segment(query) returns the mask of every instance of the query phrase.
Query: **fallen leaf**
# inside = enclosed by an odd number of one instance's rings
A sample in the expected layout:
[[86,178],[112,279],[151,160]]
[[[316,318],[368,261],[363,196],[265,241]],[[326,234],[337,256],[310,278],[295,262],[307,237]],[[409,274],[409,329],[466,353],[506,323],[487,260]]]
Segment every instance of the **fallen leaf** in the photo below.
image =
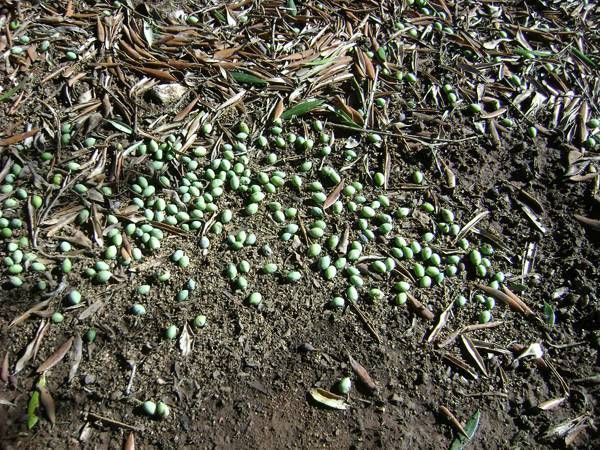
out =
[[187,323],[186,323],[180,336],[179,342],[179,346],[183,356],[187,356],[191,353],[192,341],[189,331],[189,327]]
[[0,140],[0,146],[5,146],[14,144],[22,141],[36,134],[39,130],[40,129],[36,128],[26,132],[20,133],[4,139]]
[[344,180],[342,179],[334,189],[327,197],[323,205],[324,210],[328,208],[334,204],[337,201],[344,186]]
[[467,437],[461,434],[456,437],[450,446],[450,450],[461,450],[466,447],[468,443],[472,440],[479,426],[481,413],[478,409],[469,419],[465,425],[464,429],[467,434]]
[[537,405],[537,408],[541,410],[549,410],[553,409],[557,407],[562,403],[563,403],[566,398],[567,397],[560,397],[558,398],[550,399],[541,403]]
[[39,419],[36,413],[39,407],[39,403],[40,395],[39,391],[36,390],[31,393],[30,399],[28,403],[27,414],[27,426],[30,430],[38,423]]
[[349,407],[348,403],[346,402],[344,398],[323,389],[319,388],[313,388],[309,391],[311,396],[316,402],[334,409],[345,410]]
[[27,346],[23,354],[16,364],[14,369],[13,374],[14,375],[18,374],[26,365],[33,356],[34,354],[34,349],[36,348],[36,344],[44,329],[46,324],[44,320],[42,320],[39,326],[35,336],[32,340]]
[[49,357],[37,368],[37,373],[41,373],[46,371],[53,367],[61,361],[69,350],[74,340],[74,337],[71,337],[65,342]]
[[373,380],[365,368],[359,363],[349,354],[348,355],[349,361],[353,371],[357,375],[359,379],[369,390],[373,391],[377,389],[377,387]]
[[0,370],[0,380],[6,383],[8,382],[9,376],[9,354],[7,351],[3,359],[2,366]]
[[38,303],[32,307],[24,313],[15,319],[9,324],[8,328],[10,328],[15,325],[27,319],[34,312],[39,311],[43,309],[49,304],[50,300],[46,300],[39,303]]
[[82,358],[82,339],[79,334],[75,336],[73,348],[72,353],[70,357],[71,361],[71,366],[68,379],[70,382],[74,378],[77,372],[80,363]]
[[124,450],[135,450],[135,440],[134,435],[135,434],[131,433],[129,434],[124,446]]
[[56,421],[56,409],[54,400],[49,391],[47,387],[46,379],[45,375],[42,375],[36,386],[40,394],[41,403],[44,408],[49,421],[54,425]]

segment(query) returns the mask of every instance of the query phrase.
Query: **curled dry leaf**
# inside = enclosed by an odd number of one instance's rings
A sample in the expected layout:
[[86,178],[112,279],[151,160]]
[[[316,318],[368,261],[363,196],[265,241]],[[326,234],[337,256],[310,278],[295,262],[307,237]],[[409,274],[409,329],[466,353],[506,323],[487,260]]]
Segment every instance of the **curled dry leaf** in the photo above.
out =
[[365,368],[359,363],[348,353],[348,358],[352,369],[364,386],[368,388],[369,390],[374,391],[378,388],[377,387],[373,380]]
[[61,361],[70,349],[72,344],[74,340],[74,337],[71,337],[65,342],[37,368],[37,373],[41,373],[46,371],[53,367]]
[[334,409],[345,410],[350,406],[343,397],[339,396],[328,391],[320,388],[315,387],[309,391],[311,396],[316,402]]

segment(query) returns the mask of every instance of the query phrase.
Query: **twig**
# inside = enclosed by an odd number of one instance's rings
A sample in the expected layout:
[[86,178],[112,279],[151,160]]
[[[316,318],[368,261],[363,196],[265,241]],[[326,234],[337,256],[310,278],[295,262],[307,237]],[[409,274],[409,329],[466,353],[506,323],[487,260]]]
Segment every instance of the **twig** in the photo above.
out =
[[107,424],[140,432],[145,429],[137,427],[106,417],[102,416],[92,412],[86,412],[85,415],[89,418],[99,420]]
[[370,322],[364,314],[359,308],[357,304],[352,300],[348,299],[349,303],[354,311],[365,325],[370,333],[371,333],[378,343],[381,343],[381,340],[379,336],[374,328],[370,323]]

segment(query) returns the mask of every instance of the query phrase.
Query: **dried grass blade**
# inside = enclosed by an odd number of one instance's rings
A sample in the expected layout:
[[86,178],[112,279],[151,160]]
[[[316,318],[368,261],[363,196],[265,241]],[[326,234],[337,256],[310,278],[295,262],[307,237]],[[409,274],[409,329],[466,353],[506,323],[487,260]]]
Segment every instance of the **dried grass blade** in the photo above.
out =
[[364,385],[366,387],[371,391],[376,391],[377,387],[373,380],[365,368],[359,363],[348,353],[348,358],[352,369],[359,379]]
[[464,335],[461,335],[461,339],[464,346],[467,351],[473,360],[477,365],[480,371],[487,377],[488,373],[484,363],[483,359],[476,348],[468,337]]
[[71,337],[65,342],[37,368],[36,373],[42,373],[48,370],[53,367],[61,361],[67,353],[71,347],[75,337]]
[[345,181],[342,179],[334,189],[327,197],[323,205],[324,210],[332,206],[338,199],[344,186]]

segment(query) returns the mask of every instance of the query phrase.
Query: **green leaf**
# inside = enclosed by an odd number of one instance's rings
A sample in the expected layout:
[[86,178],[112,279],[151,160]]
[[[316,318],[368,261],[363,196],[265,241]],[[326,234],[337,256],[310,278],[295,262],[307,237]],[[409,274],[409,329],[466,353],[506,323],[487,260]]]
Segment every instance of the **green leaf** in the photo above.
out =
[[478,409],[469,419],[466,424],[464,428],[465,432],[467,433],[468,437],[460,434],[455,438],[450,447],[450,450],[460,450],[464,449],[467,444],[472,440],[479,426],[480,422],[480,417],[481,415]]
[[221,25],[226,25],[227,23],[226,19],[224,15],[221,11],[217,10],[214,10],[213,12],[213,16],[219,21]]
[[317,58],[306,63],[303,65],[310,66],[318,66],[327,64],[333,62],[337,59],[337,56],[329,56],[331,57],[323,58]]
[[553,306],[545,302],[544,301],[544,305],[543,312],[546,320],[546,324],[550,327],[553,327],[555,323],[555,312]]
[[268,82],[263,79],[251,74],[245,72],[239,71],[233,71],[229,73],[233,79],[238,82],[243,83],[249,84],[260,87],[264,87],[268,86]]
[[343,125],[347,125],[348,126],[353,127],[359,130],[363,130],[362,129],[356,122],[354,122],[350,116],[340,109],[338,109],[334,112]]
[[298,104],[288,109],[281,114],[281,119],[285,120],[300,116],[305,114],[313,110],[318,108],[324,104],[324,100],[310,100]]
[[0,102],[8,101],[12,98],[14,94],[18,92],[29,79],[29,77],[25,77],[20,81],[18,85],[10,89],[0,96]]
[[114,120],[106,119],[105,120],[118,130],[128,134],[132,134],[133,133],[133,129],[128,125],[122,122]]
[[27,414],[27,423],[28,429],[32,429],[36,425],[40,418],[35,414],[39,407],[40,394],[37,390],[33,392],[32,391],[30,399],[28,403]]

